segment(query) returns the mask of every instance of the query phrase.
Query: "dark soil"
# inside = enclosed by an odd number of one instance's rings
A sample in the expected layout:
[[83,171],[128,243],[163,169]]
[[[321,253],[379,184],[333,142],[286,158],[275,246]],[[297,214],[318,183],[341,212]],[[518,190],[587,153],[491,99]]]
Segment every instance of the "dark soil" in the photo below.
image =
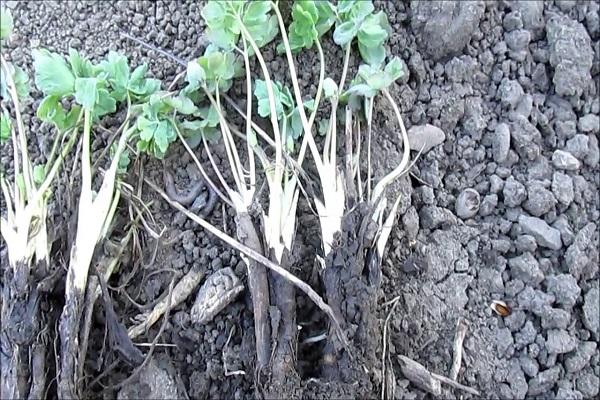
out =
[[[384,378],[381,363],[383,322],[390,311],[389,300],[400,297],[389,324],[389,347],[397,399],[422,399],[428,395],[403,377],[396,356],[405,354],[439,375],[448,375],[452,362],[452,342],[459,317],[469,322],[458,381],[479,390],[484,398],[591,398],[598,394],[600,382],[599,325],[599,239],[600,209],[599,124],[600,22],[598,2],[557,0],[544,2],[492,2],[474,1],[409,2],[375,1],[376,8],[386,10],[393,30],[387,49],[404,60],[410,73],[391,88],[408,128],[429,124],[442,129],[445,140],[421,155],[411,174],[399,180],[393,190],[402,194],[397,224],[392,233],[378,285],[370,285],[368,273],[349,270],[333,271],[341,285],[335,289],[323,284],[313,257],[319,245],[317,222],[306,203],[299,204],[296,244],[289,258],[291,271],[331,300],[331,290],[340,290],[338,307],[347,325],[368,329],[350,336],[360,347],[361,372],[345,367],[343,355],[334,370],[322,361],[325,354],[343,352],[328,340],[305,344],[305,340],[327,332],[327,319],[305,296],[296,293],[298,335],[297,364],[302,396],[335,398],[357,396],[379,397]],[[194,324],[189,317],[196,293],[171,311],[150,364],[122,391],[110,388],[130,376],[134,368],[105,347],[105,311],[98,300],[85,369],[86,396],[130,398],[253,398],[256,394],[254,369],[256,352],[252,303],[248,290],[207,324]],[[17,64],[31,70],[31,48],[44,47],[65,54],[70,46],[97,60],[112,49],[128,54],[132,66],[147,61],[154,76],[170,81],[183,67],[118,36],[121,30],[186,60],[203,53],[201,2],[140,1],[6,2],[15,17],[15,32],[4,53]],[[239,255],[157,198],[151,209],[158,225],[166,227],[163,239],[143,242],[145,264],[125,263],[108,284],[116,315],[127,328],[134,324],[133,317],[142,311],[133,302],[150,305],[166,293],[171,282],[196,267],[208,275],[224,267],[231,267],[247,288],[246,267]],[[398,164],[402,153],[392,109],[383,98],[376,101],[374,119],[375,143],[374,172],[379,178]],[[191,188],[199,179],[199,172],[181,145],[175,145],[166,166],[179,188]],[[318,69],[316,51],[297,55],[298,74],[304,93],[315,94]],[[324,44],[328,72],[336,81],[341,73],[342,50],[328,39]],[[208,219],[235,236],[234,212],[218,202]],[[39,137],[32,156],[43,158],[46,129],[31,115],[24,120]],[[144,354],[161,327],[162,319],[134,342]],[[164,165],[153,160],[145,163],[145,175],[162,184]],[[500,317],[488,307],[493,299],[505,301],[513,311],[507,318]],[[269,63],[276,79],[286,81],[286,62],[279,58]],[[479,197],[472,215],[463,202],[465,189],[473,189]],[[443,385],[442,398],[472,397]],[[231,97],[245,98],[243,85],[235,84]],[[354,51],[349,76],[353,76],[359,61]],[[69,222],[54,206],[51,218]],[[98,137],[93,148],[102,150],[106,138]],[[2,241],[2,268],[7,266],[6,248]],[[2,151],[2,165],[8,165],[11,153]],[[62,305],[46,305],[48,316]],[[49,396],[56,394],[56,383],[50,383]],[[276,58],[274,51],[267,51],[267,60]],[[196,151],[201,161],[206,161],[204,152]]]

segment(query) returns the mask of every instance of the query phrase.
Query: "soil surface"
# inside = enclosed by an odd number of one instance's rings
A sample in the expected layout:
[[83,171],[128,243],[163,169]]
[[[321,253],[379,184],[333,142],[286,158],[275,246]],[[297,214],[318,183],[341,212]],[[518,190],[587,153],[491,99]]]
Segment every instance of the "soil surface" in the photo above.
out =
[[[386,11],[393,31],[388,43],[389,52],[404,59],[409,73],[390,90],[399,105],[413,145],[426,146],[411,172],[394,187],[403,194],[397,224],[392,233],[383,265],[377,314],[380,332],[391,309],[389,301],[399,298],[389,320],[389,348],[397,399],[420,399],[430,396],[403,376],[397,356],[404,355],[424,365],[430,371],[447,377],[452,365],[452,344],[459,318],[468,323],[462,363],[457,380],[480,391],[484,398],[592,398],[598,394],[600,382],[599,324],[600,121],[599,81],[600,21],[597,2],[556,0],[543,2],[375,1],[375,7]],[[134,370],[125,363],[116,363],[103,352],[104,328],[102,307],[95,317],[85,369],[88,395],[109,398],[254,398],[254,329],[251,299],[247,289],[210,322],[199,324],[190,316],[196,293],[171,311],[153,358],[132,383],[121,389],[110,388],[127,378]],[[112,49],[128,54],[131,66],[147,61],[154,76],[170,81],[183,69],[171,60],[119,36],[124,31],[185,60],[203,54],[201,2],[141,1],[6,2],[15,17],[15,32],[4,53],[15,63],[31,70],[31,48],[42,47],[65,54],[70,46],[96,60]],[[247,288],[245,265],[238,254],[157,198],[151,209],[158,224],[166,227],[163,239],[146,241],[142,246],[148,264],[123,266],[109,283],[116,313],[128,329],[141,311],[135,304],[151,304],[167,291],[171,282],[196,267],[206,275],[230,266]],[[304,295],[297,294],[297,322],[301,327],[297,363],[306,398],[320,377],[322,344],[303,342],[326,332],[326,318]],[[300,203],[296,247],[291,255],[293,272],[321,292],[313,257],[319,244],[316,221],[306,204]],[[402,154],[392,110],[384,98],[375,103],[375,174],[381,176],[398,164]],[[166,165],[181,188],[197,178],[198,171],[181,145],[172,147]],[[302,92],[314,94],[318,63],[316,52],[307,51],[297,57]],[[338,80],[343,53],[329,38],[324,44],[328,72]],[[208,219],[235,235],[233,213],[219,203]],[[46,129],[32,116],[25,121],[38,136],[32,155],[44,159]],[[383,379],[381,362],[371,363],[371,397],[379,397]],[[276,79],[286,80],[286,63],[271,49],[266,52]],[[161,328],[160,321],[134,341],[144,353]],[[156,182],[162,182],[162,163],[148,160],[145,173]],[[504,301],[512,311],[504,318],[489,308],[493,299]],[[473,395],[442,385],[442,398],[467,398]],[[316,396],[347,396],[351,393],[316,391]],[[359,59],[354,51],[349,76],[353,76]],[[244,95],[243,85],[235,85],[230,95]],[[380,361],[382,343],[370,343],[374,350]],[[12,153],[2,153],[2,165],[7,165]],[[2,242],[2,267],[6,267],[6,248]],[[94,147],[101,150],[104,138],[98,137]],[[113,368],[105,377],[93,382],[101,372]]]

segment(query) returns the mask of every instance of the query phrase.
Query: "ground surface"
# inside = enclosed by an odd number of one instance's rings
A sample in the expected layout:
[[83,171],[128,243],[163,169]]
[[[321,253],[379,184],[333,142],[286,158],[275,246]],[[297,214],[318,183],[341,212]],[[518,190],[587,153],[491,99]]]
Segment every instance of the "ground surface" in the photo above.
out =
[[[599,124],[600,22],[597,2],[559,0],[546,2],[376,2],[376,7],[386,10],[393,28],[388,50],[404,59],[411,74],[392,89],[408,127],[430,124],[442,129],[444,142],[428,150],[397,189],[404,192],[400,219],[392,235],[384,268],[382,302],[401,296],[390,323],[391,352],[396,379],[396,399],[422,398],[427,395],[404,378],[394,356],[405,355],[424,364],[430,371],[447,375],[452,361],[452,340],[459,317],[469,322],[459,381],[480,390],[486,398],[591,398],[598,394],[600,377],[598,253],[599,195]],[[124,51],[135,65],[147,60],[155,76],[172,79],[182,68],[167,59],[118,37],[120,29],[185,59],[202,54],[200,3],[159,1],[111,2],[47,2],[6,2],[15,15],[15,34],[10,45],[10,58],[19,65],[31,65],[30,49],[40,46],[64,53],[71,46],[94,58],[103,56],[109,49]],[[157,347],[158,356],[139,381],[118,393],[121,398],[165,395],[195,398],[244,398],[253,397],[251,359],[253,344],[251,302],[246,292],[208,324],[198,326],[189,321],[193,297],[173,310],[160,342],[177,347]],[[160,244],[156,263],[140,269],[123,289],[140,304],[150,303],[168,288],[174,270],[186,273],[194,264],[207,273],[230,265],[241,278],[246,270],[238,255],[162,203],[154,209],[156,218],[167,226],[167,238],[181,238],[172,244]],[[393,167],[401,156],[390,108],[382,100],[376,106],[377,167],[380,173]],[[314,220],[300,217],[295,273],[308,280],[312,270],[311,256],[317,243],[311,236]],[[299,322],[305,324],[300,339],[321,333],[323,319],[303,296],[298,296]],[[179,145],[172,150],[176,157],[167,165],[182,182],[196,172]],[[306,90],[314,90],[317,62],[312,54],[300,56],[300,76]],[[114,292],[116,310],[127,327],[138,310],[120,292]],[[309,379],[316,367],[310,348],[300,349],[298,362],[303,379]],[[343,54],[329,41],[324,46],[331,73],[336,77]],[[99,346],[92,346],[87,374],[96,374],[105,368]],[[213,222],[233,232],[231,215],[219,208],[211,216]],[[504,319],[488,308],[493,299],[505,301],[513,311]],[[132,372],[126,368],[115,371],[103,384],[117,383]],[[434,141],[440,134],[428,127],[417,140]],[[277,60],[271,65],[282,80],[285,65]],[[158,325],[138,341],[150,342],[156,334]],[[464,396],[444,387],[443,398]],[[149,174],[153,177],[162,166],[149,164]],[[165,384],[153,385],[147,374],[153,374]],[[114,288],[128,273],[124,272],[111,283]],[[379,318],[384,319],[390,307],[381,307]],[[107,388],[106,397],[117,395]],[[462,193],[473,188],[477,194]]]

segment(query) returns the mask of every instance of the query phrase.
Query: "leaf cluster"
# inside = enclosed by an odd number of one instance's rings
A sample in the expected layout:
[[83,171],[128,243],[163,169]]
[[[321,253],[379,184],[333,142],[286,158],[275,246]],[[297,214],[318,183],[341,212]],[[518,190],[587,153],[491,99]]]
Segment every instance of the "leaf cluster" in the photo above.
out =
[[352,42],[353,38],[357,38],[359,51],[363,60],[370,65],[381,65],[385,60],[385,52],[384,43],[392,32],[386,14],[382,11],[373,14],[374,6],[370,0],[340,0],[337,7],[338,15],[338,19],[333,36],[335,43],[341,46],[345,46]]
[[[301,0],[297,0],[294,4],[292,10],[292,18],[293,20],[288,29],[288,33],[289,45],[292,52],[296,52],[304,48],[308,49],[312,48],[313,44],[331,28],[335,22],[336,18],[336,12],[335,7],[329,1]],[[280,53],[284,51],[283,44],[279,44],[278,49]]]

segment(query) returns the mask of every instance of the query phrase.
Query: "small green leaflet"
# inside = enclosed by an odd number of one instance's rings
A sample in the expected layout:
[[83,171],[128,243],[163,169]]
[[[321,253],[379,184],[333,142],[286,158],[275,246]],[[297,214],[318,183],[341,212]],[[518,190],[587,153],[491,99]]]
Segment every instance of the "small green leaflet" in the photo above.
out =
[[96,104],[98,95],[98,82],[96,78],[76,78],[75,83],[75,98],[78,103],[82,105],[84,109],[91,112]]
[[0,117],[0,144],[9,140],[11,135],[11,123],[9,115],[4,111],[3,111]]
[[44,182],[46,175],[45,171],[45,167],[42,165],[35,165],[33,171],[33,178],[34,182],[38,185],[40,185]]
[[[280,82],[273,81],[272,89],[274,98],[276,114],[278,121],[282,118],[284,111],[284,106],[289,109],[289,108],[293,107],[293,103],[292,96],[288,88],[283,86]],[[258,102],[258,112],[261,117],[266,118],[271,114],[271,110],[268,96],[267,87],[265,81],[258,79],[255,82],[255,87],[254,94]]]
[[65,96],[73,93],[75,88],[75,77],[64,59],[56,53],[52,53],[45,49],[33,49],[32,53],[34,61],[33,64],[35,72],[34,79],[37,87],[46,95],[50,95]]
[[[14,83],[18,98],[23,99],[29,96],[29,79],[27,75],[20,67],[16,67],[11,63],[6,62],[6,65]],[[8,83],[4,74],[4,69],[0,69],[0,97],[5,98],[9,97],[8,87]]]
[[0,9],[0,39],[4,40],[8,38],[12,32],[13,26],[13,18],[10,10],[2,7]]

